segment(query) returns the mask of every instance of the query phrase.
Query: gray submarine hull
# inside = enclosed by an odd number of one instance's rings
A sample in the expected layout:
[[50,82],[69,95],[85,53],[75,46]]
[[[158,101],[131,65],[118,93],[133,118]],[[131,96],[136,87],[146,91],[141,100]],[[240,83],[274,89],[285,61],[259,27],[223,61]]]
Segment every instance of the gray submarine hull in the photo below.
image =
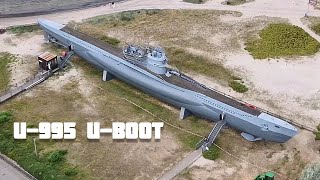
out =
[[69,33],[63,31],[64,26],[54,22],[46,20],[38,20],[38,24],[46,33],[47,38],[53,38],[61,44],[72,47],[72,50],[79,56],[100,69],[105,70],[113,76],[120,80],[125,82],[163,101],[178,107],[183,107],[192,114],[215,122],[220,120],[220,115],[223,113],[228,126],[236,129],[258,139],[262,139],[275,142],[282,143],[287,141],[298,133],[297,129],[290,124],[278,118],[263,112],[257,115],[253,115],[200,93],[171,84],[159,77],[133,64],[118,56],[112,54]]

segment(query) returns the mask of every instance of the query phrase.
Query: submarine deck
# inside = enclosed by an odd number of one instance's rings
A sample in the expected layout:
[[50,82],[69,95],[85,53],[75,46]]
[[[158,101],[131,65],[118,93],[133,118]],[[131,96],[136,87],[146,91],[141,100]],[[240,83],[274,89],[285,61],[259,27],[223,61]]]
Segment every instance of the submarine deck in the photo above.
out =
[[[257,116],[261,114],[259,110],[249,107],[235,99],[226,96],[220,93],[201,85],[201,84],[193,80],[189,77],[183,74],[180,75],[182,76],[173,75],[169,77],[165,76],[166,75],[161,75],[161,78],[170,83],[183,88],[204,94],[205,95],[221,102],[229,105],[243,111],[255,116]],[[89,43],[114,55],[125,60],[126,60],[123,55],[122,50],[106,43],[77,31],[73,30],[73,29],[66,26],[60,30]],[[143,66],[136,64],[134,64],[144,69],[153,74],[155,74]],[[158,76],[160,75],[156,74],[154,75]],[[127,61],[131,63],[133,62],[129,61]]]

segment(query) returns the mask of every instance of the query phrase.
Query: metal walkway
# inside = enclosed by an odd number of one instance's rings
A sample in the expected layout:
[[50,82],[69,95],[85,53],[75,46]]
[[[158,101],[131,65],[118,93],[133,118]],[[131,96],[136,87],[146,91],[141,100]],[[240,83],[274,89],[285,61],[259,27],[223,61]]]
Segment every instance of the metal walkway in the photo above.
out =
[[59,67],[53,70],[46,71],[38,74],[30,80],[29,80],[25,83],[19,86],[4,93],[3,94],[2,96],[0,93],[0,103],[2,103],[19,94],[25,91],[30,89],[35,86],[41,83],[47,79],[59,70],[61,70],[70,59],[75,53],[73,51],[69,51],[64,58],[63,57],[59,63]]
[[10,90],[4,93],[4,94],[0,96],[0,103],[4,102],[13,97],[39,84],[44,81],[49,77],[52,75],[53,71],[46,71],[42,73],[40,73],[33,78],[34,79],[29,80],[25,83],[20,86]]

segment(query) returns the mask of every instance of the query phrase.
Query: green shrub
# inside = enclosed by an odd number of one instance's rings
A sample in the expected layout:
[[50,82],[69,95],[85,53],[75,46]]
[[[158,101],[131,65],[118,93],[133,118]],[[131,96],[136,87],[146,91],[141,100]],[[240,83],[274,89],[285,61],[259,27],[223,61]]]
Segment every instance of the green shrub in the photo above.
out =
[[67,168],[66,170],[65,168],[64,174],[67,176],[74,176],[78,174],[78,169],[76,168]]
[[315,135],[315,140],[320,140],[320,123],[317,127],[317,129],[318,131],[314,133]]
[[313,133],[316,135],[315,140],[320,140],[320,131]]
[[0,124],[5,123],[11,120],[12,116],[13,115],[9,112],[0,112]]
[[320,165],[318,162],[317,164],[313,164],[309,166],[308,166],[304,169],[300,178],[300,180],[318,180],[320,176]]
[[54,162],[52,163],[60,162],[64,160],[64,155],[67,154],[67,150],[59,150],[52,152],[49,156],[48,158],[49,162]]
[[312,37],[301,28],[293,25],[281,23],[271,24],[267,27],[262,30],[259,34],[261,39],[252,39],[247,41],[245,49],[249,51],[254,58],[258,59],[273,58],[291,56],[302,56],[315,54],[319,50],[320,46],[319,42]]
[[218,148],[214,145],[213,145],[208,149],[210,150],[208,150],[203,153],[203,157],[210,160],[214,160],[218,158],[220,154],[220,152],[219,148]]
[[206,2],[206,0],[182,0],[185,2],[196,4],[202,4]]
[[243,4],[247,2],[246,0],[227,0],[225,3],[228,5],[233,5],[231,6]]
[[244,85],[237,81],[234,80],[229,82],[229,86],[235,91],[240,93],[244,93],[248,91],[248,88]]

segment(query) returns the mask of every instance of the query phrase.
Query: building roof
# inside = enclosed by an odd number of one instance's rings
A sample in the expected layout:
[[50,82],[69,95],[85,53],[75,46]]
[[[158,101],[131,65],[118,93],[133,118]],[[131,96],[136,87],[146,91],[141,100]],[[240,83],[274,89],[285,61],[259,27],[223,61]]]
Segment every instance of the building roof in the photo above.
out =
[[50,61],[56,58],[58,56],[56,55],[55,55],[49,52],[46,52],[42,54],[37,57],[41,59],[41,60]]

